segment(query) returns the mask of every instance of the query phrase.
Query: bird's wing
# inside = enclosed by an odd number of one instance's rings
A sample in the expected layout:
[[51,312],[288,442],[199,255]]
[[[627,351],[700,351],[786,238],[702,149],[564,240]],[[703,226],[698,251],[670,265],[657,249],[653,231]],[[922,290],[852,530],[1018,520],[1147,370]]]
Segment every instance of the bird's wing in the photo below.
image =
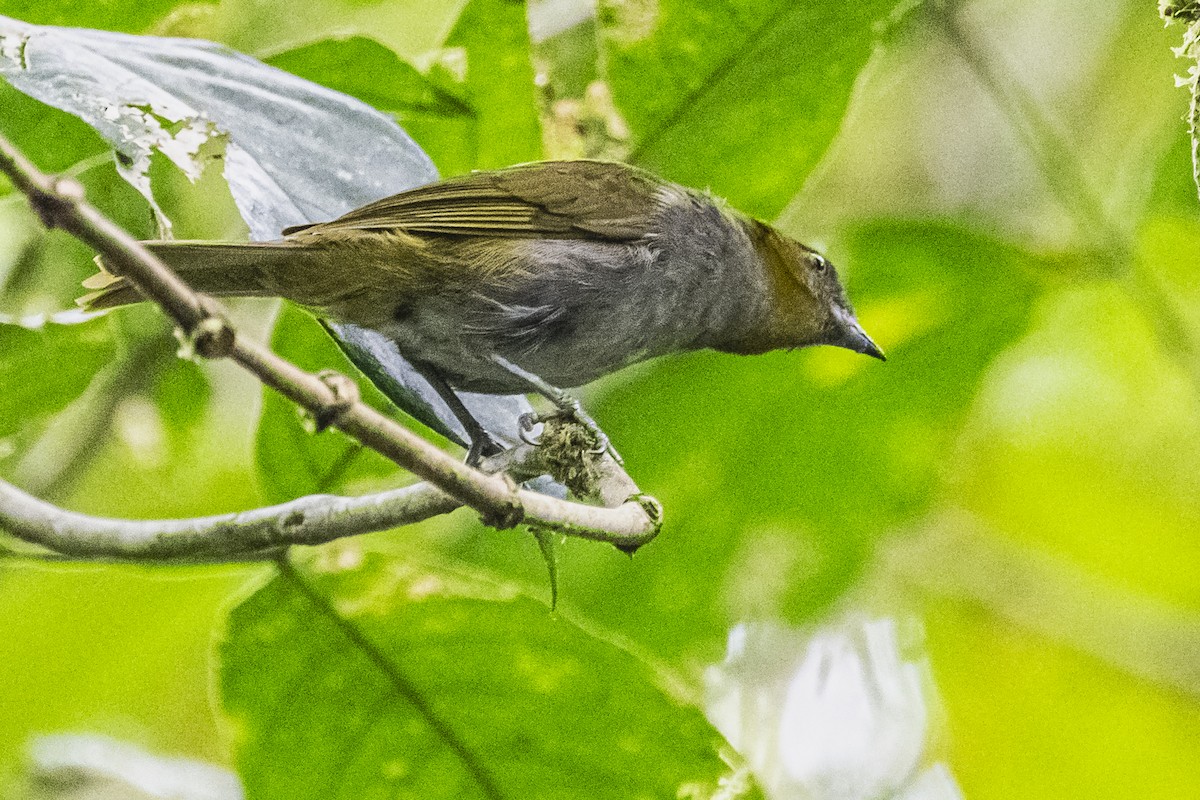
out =
[[409,233],[522,238],[581,238],[629,241],[647,234],[653,212],[662,201],[661,190],[671,185],[627,165],[590,161],[531,163],[493,172],[477,172],[407,191],[363,206],[333,221],[285,229],[284,235],[315,234],[360,230],[402,230]]

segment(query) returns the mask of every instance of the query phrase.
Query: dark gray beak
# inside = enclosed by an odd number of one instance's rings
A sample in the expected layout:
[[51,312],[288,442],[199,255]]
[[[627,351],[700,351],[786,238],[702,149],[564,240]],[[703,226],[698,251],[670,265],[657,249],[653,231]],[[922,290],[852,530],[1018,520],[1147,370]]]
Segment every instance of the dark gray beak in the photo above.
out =
[[883,352],[862,328],[855,318],[849,314],[838,317],[839,328],[829,343],[841,347],[885,361],[886,357]]

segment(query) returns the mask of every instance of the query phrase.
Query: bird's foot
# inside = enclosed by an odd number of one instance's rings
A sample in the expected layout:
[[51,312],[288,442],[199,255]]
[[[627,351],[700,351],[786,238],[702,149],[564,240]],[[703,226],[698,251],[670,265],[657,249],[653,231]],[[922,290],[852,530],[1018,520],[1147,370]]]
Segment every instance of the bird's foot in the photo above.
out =
[[610,439],[593,418],[584,411],[578,400],[561,390],[557,390],[550,398],[557,408],[560,414],[579,423],[592,437],[594,441],[593,447],[588,451],[592,454],[599,455],[608,452],[619,465],[623,465],[623,460],[612,444]]
[[[608,437],[594,420],[582,408],[578,400],[534,374],[497,354],[492,354],[490,358],[493,362],[524,382],[534,391],[548,399],[558,409],[559,415],[574,420],[584,427],[592,437],[594,442],[590,452],[596,455],[608,452],[618,464],[623,464],[623,460],[612,445]],[[536,447],[536,442],[530,436],[532,425],[541,421],[537,416],[523,415],[532,419],[533,423],[522,421],[520,425],[520,435],[523,441]]]
[[470,445],[465,460],[465,464],[473,468],[477,468],[484,458],[500,453],[504,448],[489,434],[479,425],[475,430],[469,431]]
[[518,435],[524,443],[537,447],[542,445],[542,438],[533,436],[533,430],[537,425],[553,419],[561,419],[573,421],[583,428],[592,441],[592,446],[585,451],[593,455],[599,455],[608,452],[618,464],[623,464],[623,460],[613,446],[609,437],[599,426],[594,419],[584,412],[577,401],[570,399],[571,403],[566,409],[561,404],[554,413],[547,415],[528,413],[520,415]]

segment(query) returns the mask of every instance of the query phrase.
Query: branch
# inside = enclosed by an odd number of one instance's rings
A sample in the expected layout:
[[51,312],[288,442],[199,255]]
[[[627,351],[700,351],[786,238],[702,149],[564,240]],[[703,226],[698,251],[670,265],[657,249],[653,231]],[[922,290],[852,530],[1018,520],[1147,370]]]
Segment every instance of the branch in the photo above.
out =
[[[662,518],[657,502],[632,492],[618,508],[601,508],[565,501],[519,488],[507,475],[485,473],[471,468],[359,400],[357,385],[347,377],[331,373],[311,374],[274,354],[267,348],[237,335],[214,300],[195,292],[143,245],[85,201],[81,185],[72,179],[44,175],[8,141],[0,135],[0,169],[25,196],[46,226],[68,231],[102,255],[110,271],[128,278],[145,297],[159,305],[178,327],[178,333],[186,348],[205,358],[228,357],[310,413],[321,426],[334,426],[433,485],[446,496],[439,503],[472,506],[487,524],[502,529],[526,522],[581,537],[633,548],[656,536]],[[85,551],[108,558],[156,557],[163,540],[180,551],[199,553],[223,547],[221,542],[199,543],[200,536],[221,537],[211,527],[217,518],[210,518],[208,529],[191,521],[147,523],[158,527],[137,529],[136,547],[117,528],[141,523],[81,517],[39,502],[9,487],[0,496],[0,514],[12,518],[14,533],[41,536],[46,547],[78,555]],[[268,531],[285,529],[260,521],[243,531],[248,537],[249,553],[288,542],[260,538]]]
[[0,480],[0,526],[22,540],[74,558],[114,561],[178,561],[201,562],[252,560],[257,554],[295,544],[314,544],[411,523],[452,511],[462,505],[430,485],[423,483],[378,494],[352,498],[317,494],[279,505],[244,512],[180,520],[131,520],[96,517],[63,510]]
[[[283,504],[236,513],[177,520],[130,520],[95,517],[61,509],[0,480],[0,527],[24,541],[75,559],[148,562],[218,562],[260,560],[268,553],[292,545],[318,545],[341,538],[408,525],[459,509],[463,504],[427,482],[365,496],[310,495]],[[653,537],[645,531],[644,518],[658,516],[657,505],[649,498],[608,509],[563,502],[546,495],[527,493],[526,521],[585,538],[607,541],[624,550],[633,551]],[[497,469],[505,466],[524,475],[539,471],[535,449],[524,445],[513,453],[489,459],[484,468]],[[614,470],[602,475],[601,493],[627,495],[630,485],[619,477],[625,473]],[[558,506],[568,506],[571,516],[560,516]],[[607,528],[601,536],[594,529],[603,521]]]

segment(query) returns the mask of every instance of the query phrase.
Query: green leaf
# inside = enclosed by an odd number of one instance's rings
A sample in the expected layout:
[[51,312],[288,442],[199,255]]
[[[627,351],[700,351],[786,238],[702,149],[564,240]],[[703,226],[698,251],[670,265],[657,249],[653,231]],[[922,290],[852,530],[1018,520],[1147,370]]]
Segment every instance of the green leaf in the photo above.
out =
[[202,4],[177,0],[151,0],[135,3],[115,3],[111,2],[81,3],[70,0],[6,0],[3,7],[4,14],[28,22],[37,24],[95,28],[141,34],[178,7]]
[[444,85],[448,85],[450,67],[465,56],[465,79],[461,86],[461,95],[473,111],[471,117],[453,117],[414,115],[405,119],[405,127],[430,155],[444,175],[457,175],[476,169],[496,168],[541,158],[542,145],[524,4],[501,0],[470,0],[447,41],[444,61],[451,63],[436,65],[431,74]]
[[[339,490],[357,481],[376,479],[395,474],[398,469],[394,463],[332,428],[317,434],[296,405],[273,390],[263,387],[263,409],[255,439],[255,460],[263,494],[273,502],[281,502],[305,495]],[[283,304],[272,337],[272,349],[282,357],[312,371],[333,369],[356,380],[365,400],[378,408],[387,408],[387,401],[361,377],[321,326],[307,313],[289,304]]]
[[462,87],[449,81],[439,82],[436,78],[442,72],[435,72],[434,77],[426,76],[394,52],[373,40],[358,36],[345,39],[327,39],[267,59],[267,63],[296,75],[357,98],[379,110],[395,114],[403,121],[411,116],[458,117],[473,115],[473,108],[461,97]]
[[[1042,100],[1053,125],[1060,127],[1088,187],[1097,193],[1118,229],[1146,214],[1148,182],[1162,163],[1175,134],[1188,126],[1178,117],[1184,112],[1185,96],[1168,76],[1176,69],[1182,72],[1187,62],[1176,60],[1171,51],[1180,28],[1165,28],[1160,20],[1132,5],[1109,23],[1114,29],[1108,42],[1096,52],[1097,66],[1087,74],[1087,83],[1066,91],[1060,101]],[[1130,98],[1137,98],[1137,125],[1129,126]],[[1178,165],[1190,177],[1190,153]],[[1191,185],[1191,199],[1195,208],[1196,186]],[[1083,235],[1094,239],[1097,232],[1084,230]]]
[[1188,219],[1195,218],[1198,210],[1197,190],[1192,173],[1192,146],[1190,134],[1185,123],[1180,121],[1172,143],[1163,156],[1154,175],[1152,192],[1148,200],[1146,217],[1152,219],[1158,215],[1168,215]]
[[676,702],[653,670],[627,652],[588,633],[506,584],[421,569],[400,561],[371,557],[352,569],[313,574],[288,568],[233,611],[222,647],[220,685],[224,707],[242,732],[236,759],[249,796],[294,800],[342,798],[615,798],[675,798],[684,784],[712,785],[727,769],[716,752],[722,741],[698,710]]
[[868,0],[856,3],[779,0],[741,0],[713,4],[700,0],[662,0],[656,3],[602,3],[600,19],[606,46],[607,74],[616,102],[634,131],[632,161],[688,186],[709,187],[745,211],[768,219],[778,213],[823,155],[840,126],[857,78],[874,49],[874,26],[891,12],[895,0]]
[[[554,8],[544,5],[542,14],[553,29],[552,34],[534,44],[533,53],[540,72],[545,73],[551,99],[570,98],[584,98],[588,85],[600,77],[601,69],[598,35],[598,22],[593,16],[589,16],[564,28],[559,28],[560,22],[553,18]],[[531,8],[531,31],[538,25]]]
[[[87,124],[67,113],[41,103],[0,81],[0,133],[8,138],[40,168],[48,172],[67,172],[82,182],[87,198],[118,224],[142,238],[155,234],[146,206],[134,189],[117,175],[108,147]],[[39,313],[73,307],[73,298],[82,293],[78,282],[95,271],[93,250],[67,234],[45,230],[22,198],[12,198],[12,206],[0,215],[1,236],[13,245],[20,243],[24,251],[18,256],[7,254],[0,262],[0,309],[15,314]],[[8,185],[0,177],[0,195]]]
[[67,325],[48,323],[36,329],[0,322],[0,412],[0,437],[16,433],[25,424],[41,421],[61,410],[84,391],[94,376],[113,356],[113,346],[108,327],[101,323]]
[[182,359],[174,359],[168,364],[155,364],[159,369],[157,379],[150,388],[150,395],[159,411],[168,433],[176,444],[182,444],[203,418],[208,409],[212,394],[212,388],[205,372],[196,362]]
[[[63,231],[45,230],[23,198],[12,198],[12,211],[19,212],[12,234],[28,236],[24,251],[10,270],[0,264],[0,308],[14,315],[54,313],[75,307],[74,299],[86,292],[80,282],[96,272],[95,250]],[[97,159],[89,159],[68,172],[76,173],[88,200],[111,220],[135,236],[149,238],[155,234],[148,208],[142,197],[116,173],[110,155],[100,154]],[[54,114],[45,116],[46,123],[65,116],[40,104],[35,104]],[[41,133],[54,139],[54,124],[49,124]],[[55,163],[58,159],[51,157],[48,162]]]
[[221,41],[238,50],[249,53],[278,52],[306,43],[334,37],[359,36],[373,39],[406,59],[414,59],[441,45],[467,0],[305,0],[301,4],[288,0],[221,0],[219,22]]
[[107,146],[91,127],[75,116],[46,105],[21,92],[4,82],[0,82],[0,106],[6,110],[0,117],[0,131],[43,170],[58,172],[66,169],[79,161],[106,151]]

